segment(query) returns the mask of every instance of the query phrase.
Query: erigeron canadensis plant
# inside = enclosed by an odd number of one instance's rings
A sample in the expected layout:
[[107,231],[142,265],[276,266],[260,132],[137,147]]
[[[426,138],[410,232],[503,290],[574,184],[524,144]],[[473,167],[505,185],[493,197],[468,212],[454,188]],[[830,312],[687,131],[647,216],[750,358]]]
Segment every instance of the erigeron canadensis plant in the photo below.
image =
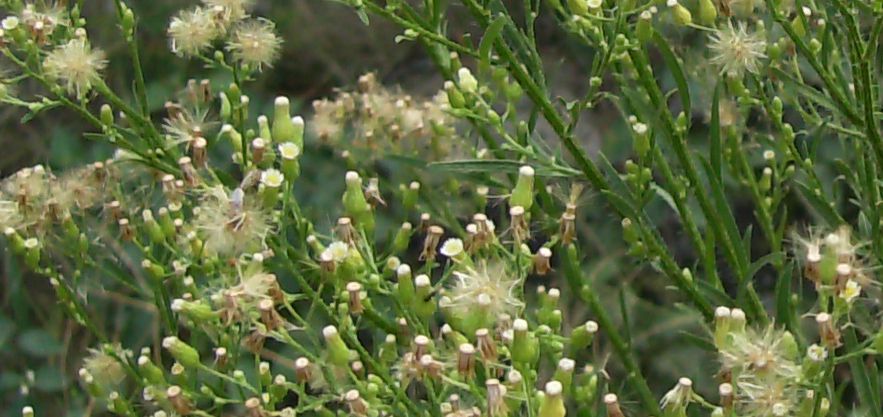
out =
[[[206,0],[169,18],[170,53],[228,74],[231,84],[189,80],[181,95],[164,104],[165,118],[152,114],[140,63],[135,13],[120,0],[113,1],[134,74],[131,94],[116,94],[101,78],[108,59],[91,41],[80,3],[3,1],[2,52],[18,72],[3,87],[31,78],[46,90],[38,97],[17,97],[7,87],[1,101],[34,114],[65,106],[94,125],[92,136],[117,146],[114,158],[58,175],[41,166],[25,169],[3,181],[0,214],[8,249],[50,282],[62,310],[91,333],[97,342],[77,376],[97,409],[124,416],[226,415],[487,416],[771,416],[882,415],[879,362],[883,348],[876,267],[883,253],[879,207],[883,149],[878,120],[878,39],[883,29],[883,3],[845,0],[815,1],[529,1],[516,15],[501,1],[462,0],[477,33],[454,39],[445,31],[447,3],[348,2],[367,23],[372,14],[403,26],[399,41],[421,42],[445,79],[439,96],[419,100],[383,87],[369,74],[358,81],[358,91],[315,103],[313,119],[292,115],[288,97],[274,99],[270,115],[253,115],[248,82],[273,68],[282,44],[271,21],[254,15],[252,0]],[[703,375],[684,375],[676,381],[649,381],[635,350],[624,307],[620,325],[584,266],[587,211],[615,215],[630,256],[650,267],[647,277],[664,278],[710,330],[691,338],[718,356]],[[162,338],[151,346],[121,346],[102,325],[84,293],[108,284],[154,306]],[[351,155],[353,169],[334,181],[343,189],[340,206],[319,208],[336,219],[329,225],[309,216],[310,199],[296,198],[302,160],[311,157],[306,132]],[[584,90],[560,101],[551,90],[535,28],[541,15],[554,19],[590,62]],[[427,176],[448,179],[458,193],[446,199],[417,181],[392,187],[357,150],[415,154],[431,162]],[[623,127],[604,131],[613,140],[630,142],[630,157],[622,162],[590,154],[577,134],[582,118],[603,104],[613,104]],[[677,217],[682,233],[668,237],[651,209],[660,202]],[[566,302],[585,304],[592,320],[570,319]],[[609,346],[623,372],[612,370],[598,345]],[[599,205],[586,210],[579,198],[587,185]],[[720,381],[717,391],[692,383],[711,374]],[[671,239],[686,241],[690,254],[675,253]],[[24,417],[40,414],[40,403],[22,410]],[[379,220],[388,215],[402,226],[390,227]],[[572,189],[569,198],[555,198],[557,189]],[[734,205],[744,194],[752,210]],[[775,289],[764,288],[763,278],[774,278]],[[812,227],[800,211],[812,211]]]

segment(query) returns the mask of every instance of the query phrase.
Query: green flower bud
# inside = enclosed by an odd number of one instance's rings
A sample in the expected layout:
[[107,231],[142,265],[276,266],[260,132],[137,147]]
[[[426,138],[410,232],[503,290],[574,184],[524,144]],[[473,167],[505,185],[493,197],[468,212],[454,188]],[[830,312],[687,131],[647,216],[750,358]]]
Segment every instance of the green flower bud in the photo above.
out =
[[562,384],[563,392],[569,392],[572,382],[575,365],[574,360],[567,358],[563,358],[559,360],[558,365],[552,379],[558,381]]
[[715,311],[714,334],[714,340],[715,346],[719,349],[721,349],[728,345],[728,335],[731,329],[731,311],[728,307],[720,306]]
[[447,95],[448,101],[453,109],[460,109],[465,108],[466,100],[462,93],[456,86],[452,81],[447,81],[443,84]]
[[22,237],[16,230],[8,226],[4,231],[4,233],[10,246],[15,254],[20,255],[25,251],[24,239]]
[[380,348],[378,356],[381,362],[387,365],[392,365],[397,361],[399,356],[398,353],[397,340],[396,336],[392,334],[388,334]]
[[222,121],[226,122],[230,121],[232,114],[232,106],[230,100],[225,92],[221,92],[219,95],[220,103],[220,117]]
[[243,148],[242,136],[231,124],[226,124],[222,126],[219,132],[219,140],[225,140],[230,143],[236,153],[241,153]]
[[271,136],[273,141],[280,142],[292,142],[299,147],[303,147],[302,136],[297,138],[298,131],[293,122],[290,113],[290,100],[286,97],[276,97],[274,104],[274,110]]
[[474,94],[478,92],[478,82],[469,69],[465,67],[463,67],[458,70],[457,75],[457,83],[461,91],[467,94]]
[[562,394],[563,394],[563,386],[560,381],[554,380],[547,382],[545,386],[544,397],[539,409],[538,417],[565,417],[566,413],[566,409],[564,405]]
[[154,263],[148,259],[144,259],[141,264],[142,268],[147,272],[148,276],[157,281],[161,281],[165,278],[166,274],[162,266]]
[[397,281],[397,293],[399,301],[403,306],[413,306],[416,297],[414,284],[410,265],[402,264],[396,269]]
[[418,315],[427,321],[435,313],[436,307],[435,299],[431,296],[433,291],[430,279],[428,275],[420,275],[414,278],[415,298],[415,308]]
[[673,17],[675,22],[681,25],[686,26],[692,23],[692,15],[690,11],[676,0],[667,0],[667,4],[672,11]]
[[587,0],[567,0],[567,4],[570,10],[574,15],[583,16],[587,15],[589,10]]
[[409,245],[411,236],[413,231],[413,226],[408,222],[404,222],[401,226],[394,237],[392,247],[394,253],[402,253],[406,251]]
[[363,227],[367,234],[372,234],[374,227],[374,218],[372,208],[365,197],[362,187],[362,181],[358,174],[354,171],[349,171],[346,175],[346,189],[342,200],[347,213],[351,217],[357,222],[359,226]]
[[144,380],[153,385],[161,386],[166,385],[166,382],[163,371],[156,365],[152,362],[148,356],[143,355],[138,358],[137,362],[139,371]]
[[206,303],[202,301],[189,301],[182,299],[175,299],[171,304],[171,310],[175,312],[183,315],[198,323],[203,323],[212,321],[218,317],[218,314]]
[[35,269],[39,267],[39,263],[41,258],[42,246],[40,242],[37,238],[33,238],[24,239],[23,245],[25,252],[25,259],[26,265],[32,269]]
[[106,104],[103,104],[100,109],[100,119],[103,125],[107,127],[114,126],[114,118],[113,111],[110,105]]
[[165,241],[166,237],[161,227],[154,217],[152,211],[147,209],[142,212],[142,217],[144,221],[144,226],[150,240],[155,244],[160,244]]
[[272,401],[275,403],[282,401],[288,392],[287,381],[284,375],[279,374],[274,377],[272,383],[269,387],[268,390]]
[[186,367],[191,368],[197,368],[201,365],[200,358],[198,351],[176,337],[171,336],[163,339],[162,345],[173,357],[177,361]]
[[699,0],[699,21],[704,25],[709,26],[713,26],[718,14],[716,4],[711,0]]
[[539,357],[539,342],[537,338],[529,332],[527,320],[521,319],[516,319],[513,323],[513,341],[510,352],[514,363],[524,365],[526,370],[535,365]]
[[580,352],[590,347],[593,341],[595,335],[600,328],[596,322],[590,320],[582,325],[574,328],[571,332],[569,342],[569,351],[571,355],[575,356]]
[[108,399],[108,403],[109,409],[112,408],[112,412],[118,415],[123,416],[130,417],[134,417],[135,415],[128,400],[122,397],[118,392],[114,391],[109,394]]
[[413,181],[406,187],[403,185],[401,185],[400,189],[402,193],[402,204],[406,211],[411,211],[415,209],[418,199],[421,185],[418,181]]
[[509,203],[510,207],[520,206],[524,208],[525,212],[529,212],[533,203],[534,195],[534,179],[535,171],[532,167],[525,165],[520,168],[518,178],[509,198]]
[[737,2],[730,2],[730,8],[733,15],[739,18],[747,18],[751,17],[753,13],[756,6],[755,4],[755,0],[741,0]]
[[136,21],[134,13],[131,9],[124,5],[123,5],[121,26],[124,32],[127,36],[131,36],[134,32]]
[[347,367],[350,359],[350,352],[340,335],[336,327],[332,326],[326,326],[323,330],[323,335],[327,350],[328,359],[330,363],[339,367]]
[[653,15],[650,11],[646,10],[639,15],[638,21],[636,25],[636,35],[639,40],[643,43],[649,42],[652,38],[654,29],[653,30],[652,23]]

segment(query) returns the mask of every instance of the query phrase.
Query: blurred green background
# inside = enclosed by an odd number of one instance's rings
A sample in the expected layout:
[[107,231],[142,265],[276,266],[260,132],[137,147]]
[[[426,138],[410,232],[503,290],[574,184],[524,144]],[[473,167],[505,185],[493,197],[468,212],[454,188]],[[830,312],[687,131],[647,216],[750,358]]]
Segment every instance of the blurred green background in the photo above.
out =
[[[349,8],[329,1],[293,0],[259,0],[254,15],[272,17],[285,41],[282,59],[248,90],[253,103],[270,103],[277,94],[294,98],[296,109],[307,113],[311,100],[333,94],[335,88],[352,86],[359,75],[374,70],[385,85],[399,85],[413,95],[432,95],[443,83],[419,45],[412,43],[395,44],[397,28],[376,18],[366,28]],[[9,254],[3,253],[0,287],[0,415],[16,415],[24,404],[39,404],[38,415],[75,416],[95,414],[73,378],[93,340],[82,329],[60,314],[45,279],[23,273]],[[697,361],[698,350],[680,331],[701,332],[696,316],[671,305],[663,279],[648,267],[637,265],[625,256],[617,221],[610,217],[600,201],[590,194],[580,201],[585,218],[579,225],[591,258],[586,267],[587,274],[609,285],[601,287],[616,317],[628,316],[635,347],[654,389],[662,393],[681,375],[695,377],[700,387],[713,376],[699,366],[712,363],[710,355]],[[110,156],[113,148],[81,137],[86,128],[73,114],[57,110],[22,125],[20,110],[0,107],[0,140],[5,151],[0,156],[0,171],[4,177],[23,167],[41,163],[60,170]],[[200,65],[176,58],[169,52],[164,30],[172,13],[195,2],[168,0],[132,1],[130,6],[137,10],[150,100],[159,118],[164,102],[182,88],[188,77],[207,77]],[[554,91],[566,97],[578,96],[585,87],[585,61],[567,58],[587,55],[555,28],[554,22],[539,21],[542,49]],[[143,345],[157,334],[148,330],[153,320],[152,307],[115,293],[98,291],[86,294],[93,305],[106,305],[104,319],[124,345]],[[115,23],[112,1],[90,1],[85,14],[90,21],[91,39],[109,53],[108,83],[122,94],[129,90],[130,68]],[[310,190],[313,200],[305,204],[326,207],[338,204],[341,187],[317,183],[317,178],[341,178],[344,167],[326,148],[309,155],[298,186]],[[630,145],[625,141],[600,141],[602,137],[623,137],[614,133],[623,126],[611,108],[601,108],[581,125],[580,135],[587,147],[603,149],[613,161],[621,160]],[[566,294],[561,304],[573,310],[564,314],[577,322],[590,318],[581,303],[571,303]],[[664,231],[677,231],[679,226],[662,204],[655,213]],[[677,254],[681,239],[674,232],[671,240]],[[451,33],[470,31],[452,22]],[[603,348],[596,354],[603,360],[610,356]]]

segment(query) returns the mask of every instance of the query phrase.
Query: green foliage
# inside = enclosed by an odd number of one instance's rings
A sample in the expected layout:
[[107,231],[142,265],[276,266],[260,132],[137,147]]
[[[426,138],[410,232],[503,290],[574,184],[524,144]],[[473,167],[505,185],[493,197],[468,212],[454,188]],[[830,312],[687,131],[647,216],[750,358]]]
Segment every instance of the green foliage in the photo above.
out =
[[[842,0],[829,2],[756,0],[663,2],[582,0],[514,3],[486,0],[404,2],[365,0],[343,2],[369,27],[381,18],[402,29],[395,42],[420,44],[444,80],[433,97],[420,98],[382,85],[374,73],[361,76],[353,89],[313,103],[313,115],[291,117],[298,104],[272,94],[248,95],[283,54],[277,27],[249,0],[208,0],[160,18],[181,71],[201,77],[148,77],[147,66],[172,59],[137,35],[140,13],[118,0],[113,2],[122,55],[106,56],[84,4],[5,2],[2,52],[14,68],[0,101],[25,111],[25,123],[63,107],[89,124],[99,161],[76,168],[68,156],[79,146],[61,130],[53,130],[51,167],[23,168],[0,185],[0,220],[10,257],[9,289],[28,296],[23,279],[33,279],[55,296],[44,310],[6,296],[14,320],[0,315],[0,356],[27,360],[0,380],[13,408],[42,404],[31,390],[66,393],[64,405],[120,415],[323,415],[541,416],[810,416],[881,415],[881,291],[875,270],[883,256],[880,203],[883,144],[879,130],[879,38],[883,29],[883,3]],[[550,65],[556,52],[577,64],[579,87],[560,94]],[[563,38],[564,51],[549,51],[540,39],[547,30]],[[72,339],[95,347],[83,358],[68,356]],[[31,310],[50,316],[41,327],[17,320]],[[25,278],[15,268],[20,262],[40,278]],[[36,95],[18,87],[26,82],[40,86]],[[116,70],[132,76],[108,84]],[[453,21],[464,22],[465,34],[451,30]]]

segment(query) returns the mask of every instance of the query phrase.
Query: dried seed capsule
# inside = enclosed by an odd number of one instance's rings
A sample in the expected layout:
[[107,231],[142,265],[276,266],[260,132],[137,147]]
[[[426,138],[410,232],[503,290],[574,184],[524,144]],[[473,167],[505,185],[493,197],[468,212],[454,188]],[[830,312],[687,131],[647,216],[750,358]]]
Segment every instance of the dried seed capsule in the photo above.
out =
[[477,342],[477,347],[483,359],[488,360],[496,360],[497,356],[497,349],[494,340],[490,336],[490,331],[486,328],[483,328],[476,330],[475,334]]
[[256,397],[253,397],[246,400],[245,405],[247,412],[248,417],[264,417],[267,415],[264,411],[260,399]]
[[348,295],[348,304],[350,312],[355,315],[360,315],[364,311],[364,307],[362,301],[362,285],[359,283],[354,281],[347,284],[346,288]]
[[543,276],[547,274],[551,271],[551,267],[550,262],[552,255],[552,250],[546,247],[541,247],[533,257],[533,264],[534,272],[538,275]]
[[506,414],[507,408],[504,399],[508,389],[496,379],[489,379],[485,382],[487,394],[487,403],[488,415],[492,417],[503,416]]
[[728,410],[732,408],[734,399],[734,391],[733,386],[729,383],[723,383],[719,385],[719,397],[720,395],[721,406]]
[[368,404],[361,397],[360,392],[354,389],[347,392],[344,398],[349,408],[351,413],[358,416],[363,416],[367,415],[368,409]]
[[434,260],[436,255],[438,246],[441,238],[444,233],[444,229],[437,225],[433,225],[428,228],[426,237],[425,238],[422,251],[419,259],[430,262]]
[[520,244],[524,241],[530,238],[530,232],[528,224],[527,224],[525,208],[522,206],[514,206],[509,209],[510,219],[510,225],[513,237],[515,240],[516,244]]
[[831,349],[837,348],[841,344],[839,331],[835,327],[831,315],[827,313],[821,313],[816,316],[816,320],[819,330],[819,334],[822,341],[825,345]]
[[300,357],[295,360],[295,371],[296,379],[298,383],[306,383],[310,381],[312,377],[312,367],[310,361],[305,357]]
[[266,326],[267,330],[272,331],[279,329],[283,324],[283,319],[275,309],[274,303],[272,299],[264,299],[259,302],[258,306],[260,311],[261,318],[261,322]]
[[166,396],[177,413],[181,415],[187,415],[193,410],[190,402],[184,394],[180,386],[172,385],[166,391]]
[[466,378],[471,378],[474,374],[475,348],[472,344],[464,343],[458,347],[457,368],[459,374]]
[[608,417],[624,417],[618,401],[618,397],[614,393],[609,393],[604,396],[604,402],[606,406],[607,412]]

